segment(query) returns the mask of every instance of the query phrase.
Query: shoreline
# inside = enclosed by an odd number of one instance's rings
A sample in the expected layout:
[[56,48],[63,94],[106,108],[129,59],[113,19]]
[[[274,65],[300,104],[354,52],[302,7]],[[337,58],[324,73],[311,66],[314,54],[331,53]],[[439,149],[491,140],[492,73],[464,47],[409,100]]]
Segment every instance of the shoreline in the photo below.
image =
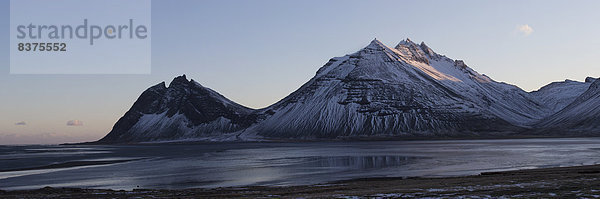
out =
[[32,190],[0,191],[0,198],[122,198],[126,197],[189,198],[249,198],[266,197],[289,198],[326,198],[371,197],[473,197],[495,198],[500,197],[543,197],[548,198],[581,197],[596,198],[600,197],[600,165],[588,165],[586,166],[560,167],[493,172],[485,172],[477,175],[454,177],[429,178],[413,177],[409,178],[395,177],[353,179],[313,185],[291,186],[261,186],[229,187],[206,189],[202,188],[169,190],[165,189],[135,189],[130,191],[103,189],[68,188],[54,188],[48,187]]
[[104,146],[117,145],[150,145],[171,144],[175,145],[180,144],[210,144],[233,143],[307,143],[330,142],[334,143],[355,142],[375,142],[382,141],[380,142],[391,141],[443,141],[466,140],[499,140],[522,139],[541,139],[564,138],[566,139],[571,138],[600,138],[600,135],[596,136],[571,136],[549,135],[520,135],[516,136],[491,136],[469,137],[420,137],[422,136],[404,137],[399,136],[393,137],[380,137],[376,136],[372,137],[346,137],[335,139],[270,139],[250,141],[237,140],[229,141],[205,141],[201,140],[189,141],[180,141],[176,140],[170,141],[142,142],[114,143],[103,143],[96,141],[73,143],[67,143],[55,144],[61,146],[88,145]]

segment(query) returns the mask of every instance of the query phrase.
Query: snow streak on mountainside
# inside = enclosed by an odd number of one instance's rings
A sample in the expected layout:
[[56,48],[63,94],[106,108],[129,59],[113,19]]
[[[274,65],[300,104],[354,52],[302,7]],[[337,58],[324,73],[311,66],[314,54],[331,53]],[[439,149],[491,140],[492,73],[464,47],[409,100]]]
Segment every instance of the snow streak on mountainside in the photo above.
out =
[[127,113],[117,122],[110,133],[99,142],[106,143],[182,140],[213,140],[218,141],[231,140],[340,138],[378,136],[408,137],[485,136],[517,135],[574,101],[569,107],[579,100],[575,100],[591,83],[591,77],[586,83],[576,82],[553,83],[535,92],[528,93],[513,85],[497,82],[486,76],[478,73],[469,67],[461,60],[454,60],[436,53],[424,43],[418,44],[406,39],[392,49],[375,39],[369,45],[353,54],[333,58],[317,71],[315,76],[293,93],[271,106],[257,110],[246,108],[193,81],[188,81],[185,76],[177,77],[167,88],[163,82],[146,90]]
[[574,100],[588,89],[592,82],[597,79],[589,77],[584,82],[580,82],[571,80],[566,80],[562,82],[554,82],[547,85],[543,87],[538,90],[531,93],[534,96],[538,98],[541,102],[545,104],[551,108],[552,112],[557,112],[559,111],[574,101]]
[[563,134],[576,132],[580,135],[597,135],[600,131],[600,79],[596,79],[585,92],[578,97],[570,104],[555,114],[545,119],[539,124],[536,126],[543,128],[546,132]]

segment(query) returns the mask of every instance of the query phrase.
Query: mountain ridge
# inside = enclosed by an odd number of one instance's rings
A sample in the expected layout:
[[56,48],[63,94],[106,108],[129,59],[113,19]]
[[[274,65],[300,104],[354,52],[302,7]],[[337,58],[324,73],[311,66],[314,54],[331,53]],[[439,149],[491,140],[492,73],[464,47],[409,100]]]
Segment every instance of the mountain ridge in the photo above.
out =
[[[365,47],[355,53],[332,58],[316,72],[315,76],[289,95],[265,108],[253,109],[238,104],[192,80],[188,81],[185,75],[177,77],[166,87],[164,81],[144,91],[132,107],[115,125],[109,134],[98,142],[105,143],[184,140],[233,141],[277,139],[335,139],[345,137],[385,136],[398,137],[507,136],[529,131],[539,127],[539,121],[554,114],[572,99],[574,100],[585,85],[594,79],[586,78],[586,83],[556,84],[528,93],[516,86],[501,82],[497,82],[485,75],[479,74],[461,60],[454,60],[435,52],[423,42],[417,44],[408,39],[402,40],[393,49],[375,39]],[[553,90],[576,88],[561,97],[549,97]]]
[[[569,104],[567,106],[556,113],[546,118],[536,125],[537,127],[541,128],[540,132],[554,132],[559,131],[563,133],[583,132],[583,135],[595,135],[595,132],[600,130],[600,106],[600,79],[595,79],[590,85],[588,89]],[[589,82],[588,77],[585,83]]]

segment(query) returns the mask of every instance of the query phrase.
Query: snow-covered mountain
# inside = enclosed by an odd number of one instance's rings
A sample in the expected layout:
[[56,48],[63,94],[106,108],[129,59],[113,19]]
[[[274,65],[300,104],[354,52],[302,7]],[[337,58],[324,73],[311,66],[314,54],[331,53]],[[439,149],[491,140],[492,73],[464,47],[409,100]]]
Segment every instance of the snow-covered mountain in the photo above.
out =
[[377,40],[372,41],[369,45],[356,53],[332,59],[321,68],[313,78],[292,94],[266,109],[273,115],[247,130],[268,137],[328,137],[384,135],[399,136],[446,136],[510,131],[514,131],[549,114],[551,110],[538,102],[524,91],[515,86],[497,82],[472,70],[463,61],[451,59],[436,53],[422,42],[419,46],[408,39],[401,42],[394,48],[388,47]]
[[193,80],[188,81],[185,75],[175,78],[167,88],[164,81],[144,91],[126,114],[118,120],[110,133],[99,141],[100,143],[133,142],[168,140],[187,138],[210,137],[216,137],[248,127],[256,121],[256,115],[252,114],[253,110],[231,101],[214,91],[201,85]]
[[557,112],[559,111],[571,103],[589,88],[592,82],[596,80],[595,78],[589,77],[583,82],[575,81],[571,80],[567,80],[560,82],[554,82],[547,85],[543,87],[538,90],[531,93],[532,95],[536,97],[544,104],[548,105],[552,110],[552,112]]
[[[478,73],[469,67],[461,60],[454,60],[436,53],[424,43],[417,44],[406,38],[392,49],[375,39],[364,48],[353,54],[332,58],[318,70],[315,76],[293,93],[271,106],[257,110],[244,107],[203,86],[192,80],[188,81],[185,76],[177,77],[167,88],[163,82],[146,90],[128,112],[115,125],[110,133],[100,141],[105,143],[173,140],[228,140],[337,138],[379,136],[409,137],[450,136],[504,136],[525,131],[540,120],[553,114],[570,99],[579,94],[571,88],[580,88],[583,84],[569,83],[549,85],[536,92],[528,93],[513,85],[497,82],[486,76]],[[552,96],[555,92],[567,93],[560,97]]]
[[575,133],[579,135],[598,135],[600,132],[600,79],[596,79],[583,94],[578,97],[571,103],[563,109],[551,116],[542,120],[536,127],[544,129],[541,131],[545,133],[562,134],[571,134]]

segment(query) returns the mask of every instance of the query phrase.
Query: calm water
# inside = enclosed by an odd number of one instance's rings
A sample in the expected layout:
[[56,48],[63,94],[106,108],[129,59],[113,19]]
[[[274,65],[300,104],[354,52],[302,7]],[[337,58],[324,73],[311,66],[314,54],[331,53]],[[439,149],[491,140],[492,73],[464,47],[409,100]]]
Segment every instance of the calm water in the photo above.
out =
[[581,138],[553,139],[463,140],[439,141],[339,142],[295,143],[230,143],[208,144],[165,144],[126,146],[0,146],[0,189],[32,189],[46,186],[61,187],[79,187],[121,189],[150,188],[176,189],[185,188],[256,185],[290,185],[313,184],[345,179],[368,177],[424,176],[433,177],[477,174],[484,171],[491,171],[547,167],[585,165],[600,163],[600,138]]

